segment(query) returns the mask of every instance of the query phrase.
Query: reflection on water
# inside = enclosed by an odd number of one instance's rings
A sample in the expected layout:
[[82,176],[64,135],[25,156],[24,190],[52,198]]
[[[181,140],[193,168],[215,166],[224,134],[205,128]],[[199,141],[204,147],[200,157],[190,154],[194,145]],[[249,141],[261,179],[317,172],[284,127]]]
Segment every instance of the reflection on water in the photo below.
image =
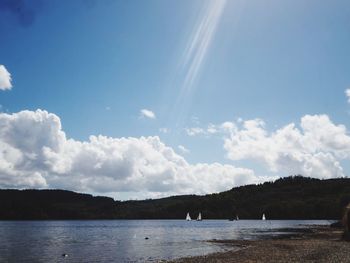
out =
[[[215,220],[194,221],[188,222],[184,220],[97,220],[95,221],[0,221],[0,262],[135,262],[156,261],[162,259],[170,259],[187,256],[200,255],[224,250],[226,246],[205,242],[205,240],[218,239],[254,239],[266,235],[275,235],[284,234],[288,228],[299,228],[303,225],[318,224],[329,224],[329,221],[269,220],[265,221],[257,220],[243,220],[237,221]],[[68,254],[68,257],[62,257],[62,254]],[[286,229],[281,232],[277,229]]]

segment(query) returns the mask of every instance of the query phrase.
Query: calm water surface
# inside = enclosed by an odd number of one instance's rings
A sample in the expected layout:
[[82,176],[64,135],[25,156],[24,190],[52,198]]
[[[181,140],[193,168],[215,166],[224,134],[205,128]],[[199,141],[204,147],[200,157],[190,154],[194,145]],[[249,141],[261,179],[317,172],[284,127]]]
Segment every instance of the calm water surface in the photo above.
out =
[[[321,224],[329,224],[331,221],[317,220],[313,221],[287,220],[242,220],[238,221],[216,220],[204,220],[200,222],[180,220],[98,220],[94,221],[0,221],[0,262],[135,262],[156,261],[162,259],[172,259],[187,256],[201,255],[214,252],[228,250],[227,246],[205,242],[205,240],[216,239],[253,239],[262,238],[267,235],[278,235],[285,234],[290,231],[282,228],[299,228],[304,225]],[[68,257],[61,257],[64,252]]]

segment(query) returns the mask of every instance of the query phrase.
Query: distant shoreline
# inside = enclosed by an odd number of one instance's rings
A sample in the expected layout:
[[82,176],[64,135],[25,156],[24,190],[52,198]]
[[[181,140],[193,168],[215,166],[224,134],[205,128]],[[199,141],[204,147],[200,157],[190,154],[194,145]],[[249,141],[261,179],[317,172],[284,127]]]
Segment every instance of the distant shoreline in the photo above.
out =
[[196,219],[200,212],[203,219],[259,219],[265,214],[267,219],[284,220],[288,219],[295,220],[325,220],[338,219],[342,216],[344,206],[350,202],[350,178],[346,178],[322,180],[297,176],[293,176],[261,184],[236,187],[224,192],[204,195],[185,195],[135,201],[117,201],[112,198],[63,190],[52,190],[47,189],[33,190],[0,189],[0,220],[38,220],[59,219],[63,220],[82,219],[176,219],[185,219],[187,214]]
[[[72,218],[63,219],[65,218],[49,219],[1,219],[0,217],[0,222],[3,221],[3,222],[20,221],[26,222],[27,221],[110,221],[114,220],[127,221],[143,221],[141,220],[154,221],[185,221],[185,219],[169,218],[171,219],[156,218],[146,219],[148,218],[143,219],[133,218],[135,219],[113,218]],[[296,221],[294,220],[301,221],[316,221],[318,220],[334,222],[338,220],[334,219],[270,219],[266,221]],[[215,219],[216,218],[210,219],[203,219],[202,221],[229,221],[231,220],[219,218]],[[240,221],[261,221],[261,219],[240,219]],[[197,220],[192,220],[189,222],[197,222]],[[300,228],[301,231],[304,228]]]
[[210,240],[209,242],[219,243],[228,245],[229,249],[231,245],[232,250],[210,254],[209,255],[189,257],[168,261],[168,263],[181,263],[214,262],[218,263],[235,262],[324,262],[349,262],[350,248],[350,243],[341,239],[342,233],[342,229],[336,228],[332,228],[328,226],[313,226],[306,227],[302,233],[289,235],[276,238],[269,238],[261,240]]

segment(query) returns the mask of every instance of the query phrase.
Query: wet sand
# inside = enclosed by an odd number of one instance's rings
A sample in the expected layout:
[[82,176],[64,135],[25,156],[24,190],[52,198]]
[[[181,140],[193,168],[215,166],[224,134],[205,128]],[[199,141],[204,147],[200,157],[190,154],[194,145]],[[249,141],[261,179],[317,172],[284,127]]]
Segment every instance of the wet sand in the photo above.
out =
[[309,227],[302,233],[285,237],[251,241],[245,240],[214,240],[209,242],[223,243],[232,249],[226,252],[216,253],[204,256],[193,257],[178,259],[170,262],[177,263],[181,263],[204,262],[209,263],[213,262],[217,263],[236,262],[350,262],[350,242],[342,241],[342,230],[328,227],[328,226]]

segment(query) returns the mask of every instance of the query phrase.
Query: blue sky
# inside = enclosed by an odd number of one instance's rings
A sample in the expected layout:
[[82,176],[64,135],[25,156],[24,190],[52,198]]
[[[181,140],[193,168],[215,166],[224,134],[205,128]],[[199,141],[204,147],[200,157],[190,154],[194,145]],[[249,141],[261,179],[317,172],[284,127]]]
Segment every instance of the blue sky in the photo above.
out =
[[[332,155],[331,166],[343,168],[332,176],[325,174],[324,178],[349,175],[348,152],[349,103],[344,91],[350,87],[349,71],[350,67],[350,5],[348,1],[239,1],[233,0],[205,1],[201,0],[157,1],[28,1],[22,0],[20,12],[15,12],[5,3],[0,5],[0,64],[5,66],[12,77],[12,89],[0,92],[0,102],[4,114],[15,114],[23,110],[35,111],[41,109],[58,116],[67,137],[79,141],[88,141],[90,135],[102,135],[115,138],[128,137],[159,136],[160,141],[185,158],[189,164],[217,162],[253,170],[258,178],[270,178],[308,171],[306,175],[322,178],[310,164],[305,164],[305,152],[314,157],[318,154]],[[283,170],[276,163],[276,156],[287,146],[279,144],[269,158],[254,155],[234,153],[236,148],[244,153],[242,138],[238,141],[232,137],[245,129],[244,121],[260,119],[264,121],[263,129],[271,140],[275,140],[272,134],[289,124],[295,123],[295,128],[304,133],[300,119],[307,115],[313,116],[312,122],[318,121],[333,128],[343,124],[345,130],[331,148],[328,143],[308,150],[293,147],[293,154],[302,168]],[[239,131],[219,130],[224,122],[234,122]],[[255,152],[262,149],[261,144],[263,139],[254,137],[254,145],[247,145]],[[139,113],[143,108],[155,113],[155,118],[149,118]],[[188,131],[194,128],[199,132],[190,136]],[[335,135],[331,133],[320,136],[323,143],[325,137]],[[147,188],[135,191],[148,193],[152,191]],[[215,128],[215,132],[207,132],[210,125]],[[26,13],[30,13],[30,19],[23,19]],[[86,187],[77,190],[96,191]],[[179,144],[189,151],[178,149]],[[127,193],[125,198],[135,197]],[[340,146],[341,152],[334,153]],[[326,115],[329,121],[320,117]],[[136,198],[144,195],[136,194]]]

